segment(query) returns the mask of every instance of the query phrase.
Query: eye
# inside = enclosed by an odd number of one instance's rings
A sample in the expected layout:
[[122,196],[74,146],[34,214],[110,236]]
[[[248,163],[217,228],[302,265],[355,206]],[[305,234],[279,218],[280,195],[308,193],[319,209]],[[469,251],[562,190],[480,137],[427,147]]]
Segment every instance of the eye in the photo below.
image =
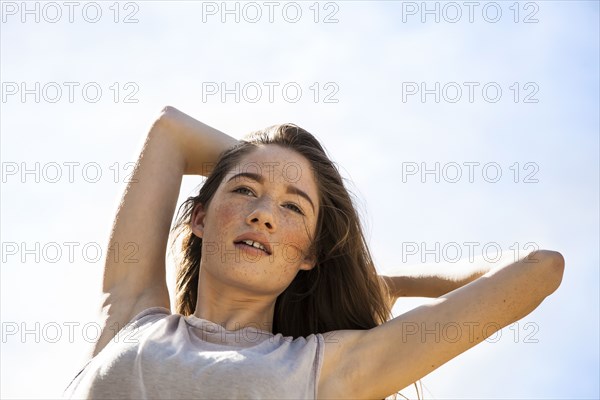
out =
[[236,193],[254,195],[254,192],[248,188],[243,186],[242,187],[238,187],[232,191]]
[[304,215],[304,213],[302,211],[296,204],[292,203],[287,203],[283,206],[289,206],[288,208],[302,215]]

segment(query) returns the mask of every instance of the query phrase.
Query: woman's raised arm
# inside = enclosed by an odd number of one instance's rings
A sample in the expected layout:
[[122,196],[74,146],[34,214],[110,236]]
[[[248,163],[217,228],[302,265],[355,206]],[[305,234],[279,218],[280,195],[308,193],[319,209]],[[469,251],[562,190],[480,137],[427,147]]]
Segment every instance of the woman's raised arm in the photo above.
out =
[[130,181],[125,189],[114,220],[105,261],[102,289],[103,293],[102,306],[103,329],[92,356],[100,352],[124,325],[142,310],[155,306],[170,308],[170,303],[165,274],[165,261],[168,238],[183,174],[206,174],[210,172],[220,153],[236,143],[235,139],[190,117],[171,107],[165,107],[148,132]]
[[357,399],[368,398],[383,398],[404,388],[428,374],[448,361],[486,339],[500,329],[522,318],[534,310],[544,299],[555,291],[561,283],[564,269],[564,258],[556,251],[539,250],[516,262],[493,269],[478,279],[427,304],[414,309],[370,330],[360,331],[336,331],[326,334],[325,355],[319,388],[319,398],[328,398],[350,396]]
[[472,257],[472,261],[462,259],[455,262],[445,262],[430,264],[404,265],[395,267],[387,270],[379,276],[386,284],[391,301],[395,302],[399,297],[439,297],[463,286],[471,282],[497,267],[518,261],[513,252],[506,251],[496,260],[490,261],[483,256]]

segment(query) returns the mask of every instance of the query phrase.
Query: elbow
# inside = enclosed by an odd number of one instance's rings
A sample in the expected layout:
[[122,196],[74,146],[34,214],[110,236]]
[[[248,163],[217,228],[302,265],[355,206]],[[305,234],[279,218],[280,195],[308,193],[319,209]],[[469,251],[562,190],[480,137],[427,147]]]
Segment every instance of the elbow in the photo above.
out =
[[166,118],[173,117],[173,115],[179,112],[175,107],[169,105],[165,105],[161,111],[159,118]]
[[177,124],[182,113],[177,109],[171,106],[167,106],[163,107],[158,116],[155,117],[152,125],[149,132],[149,136],[159,135],[157,136],[170,135],[174,135],[177,131],[178,126]]
[[563,256],[560,252],[548,250],[543,250],[545,262],[549,270],[549,274],[558,281],[558,285],[562,280],[565,264],[565,260]]
[[561,284],[564,272],[565,260],[563,256],[560,252],[549,250],[539,250],[532,253],[533,259],[535,259],[539,266],[543,277],[543,282],[547,283],[547,295],[549,295],[556,291]]
[[181,113],[178,109],[172,106],[166,105],[168,106],[164,106],[155,120],[155,125],[164,126],[170,126],[176,119],[180,117]]

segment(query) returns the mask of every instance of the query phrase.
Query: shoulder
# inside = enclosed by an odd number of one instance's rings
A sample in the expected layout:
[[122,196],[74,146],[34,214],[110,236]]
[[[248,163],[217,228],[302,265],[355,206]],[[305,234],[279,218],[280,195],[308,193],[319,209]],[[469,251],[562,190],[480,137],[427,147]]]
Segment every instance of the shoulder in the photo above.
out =
[[170,316],[178,316],[178,314],[172,314],[170,310],[164,307],[150,307],[141,311],[135,315],[126,323],[122,327],[115,324],[112,328],[116,336],[122,335],[128,333],[136,332],[143,328],[147,328],[154,323],[162,320]]
[[173,315],[169,309],[162,307],[150,307],[139,312],[124,325],[115,324],[107,326],[107,329],[111,329],[114,333],[114,338],[96,354],[89,358],[82,367],[80,367],[78,372],[66,388],[63,396],[69,397],[68,393],[78,386],[79,381],[84,377],[89,369],[99,362],[106,360],[123,351],[124,348],[137,345],[139,342],[139,337],[151,327],[155,323]]
[[124,318],[117,318],[117,316],[110,315],[105,319],[102,330],[102,335],[96,344],[91,358],[96,356],[100,353],[111,343],[118,342],[118,336],[131,335],[135,332],[139,332],[142,327],[146,328],[153,323],[173,315],[169,309],[161,306],[153,306],[151,307],[138,308],[137,312],[131,316]]

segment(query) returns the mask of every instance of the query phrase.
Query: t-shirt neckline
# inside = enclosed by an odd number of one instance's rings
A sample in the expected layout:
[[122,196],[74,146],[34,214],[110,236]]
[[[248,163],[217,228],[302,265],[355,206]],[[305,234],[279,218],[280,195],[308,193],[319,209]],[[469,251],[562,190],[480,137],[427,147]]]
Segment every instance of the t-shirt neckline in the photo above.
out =
[[229,330],[219,324],[212,321],[206,319],[200,318],[192,314],[185,317],[185,319],[189,324],[206,332],[213,333],[221,333],[234,335],[235,334],[252,332],[258,334],[263,334],[271,337],[276,336],[271,332],[269,332],[259,328],[259,327],[250,325],[240,329],[233,330]]

